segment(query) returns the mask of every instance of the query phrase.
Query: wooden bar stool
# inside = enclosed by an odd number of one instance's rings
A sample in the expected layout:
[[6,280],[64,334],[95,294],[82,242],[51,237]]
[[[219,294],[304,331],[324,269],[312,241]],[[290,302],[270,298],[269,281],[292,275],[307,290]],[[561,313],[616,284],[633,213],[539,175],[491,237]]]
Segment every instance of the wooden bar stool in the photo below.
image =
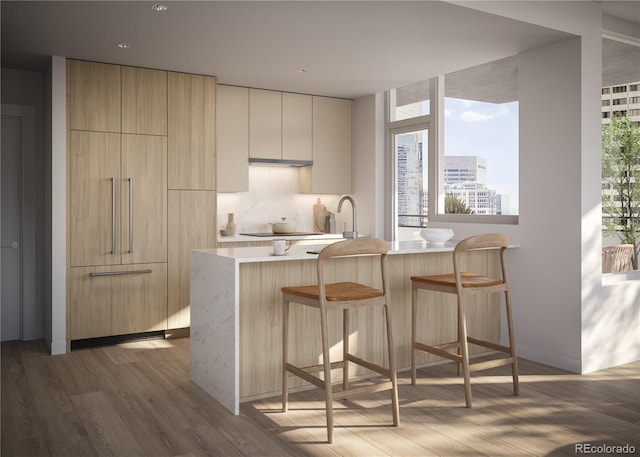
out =
[[[282,393],[283,411],[286,412],[288,407],[288,375],[295,375],[325,391],[325,400],[328,442],[333,443],[333,428],[332,405],[333,400],[347,399],[361,394],[391,390],[393,425],[399,426],[399,413],[396,370],[392,336],[392,328],[389,308],[390,304],[386,266],[387,244],[384,240],[372,238],[350,239],[329,245],[320,251],[317,261],[317,275],[318,285],[290,287],[282,287],[283,297],[283,371],[282,376],[283,386]],[[349,352],[349,310],[353,308],[374,305],[383,305],[386,327],[389,369],[362,359]],[[322,364],[300,368],[288,363],[289,302],[297,303],[318,308],[320,313],[322,352]],[[325,283],[324,272],[327,260],[332,258],[366,254],[380,256],[380,274],[382,290],[354,282]],[[343,360],[335,362],[330,362],[327,326],[327,314],[328,310],[343,310]],[[349,388],[348,369],[349,361],[389,378],[389,380],[371,385]],[[332,391],[331,369],[343,368],[343,377],[342,390]],[[313,373],[323,372],[324,380]]]
[[[459,242],[453,252],[454,273],[426,276],[412,276],[412,327],[411,331],[412,351],[411,360],[412,384],[416,384],[416,351],[423,351],[458,362],[458,371],[462,364],[465,389],[466,407],[472,407],[470,372],[512,364],[512,371],[514,395],[519,395],[518,370],[512,316],[511,299],[505,262],[505,251],[508,245],[507,236],[500,234],[484,234],[473,236]],[[432,345],[427,345],[417,342],[416,332],[417,322],[417,294],[420,289],[449,293],[457,295],[457,341]],[[505,346],[467,336],[465,313],[465,297],[474,294],[488,294],[504,291],[509,341],[509,346]],[[471,249],[500,249],[500,266],[502,278],[494,278],[460,270],[460,260],[463,253]],[[469,359],[468,343],[478,345],[508,354],[508,356],[492,360],[470,364]],[[454,347],[458,353],[448,352]]]

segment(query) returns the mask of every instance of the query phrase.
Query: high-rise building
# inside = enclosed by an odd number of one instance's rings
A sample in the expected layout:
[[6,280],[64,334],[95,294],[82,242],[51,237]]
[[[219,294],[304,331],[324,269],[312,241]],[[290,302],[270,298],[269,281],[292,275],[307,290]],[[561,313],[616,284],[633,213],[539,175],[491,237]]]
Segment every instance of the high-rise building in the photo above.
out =
[[444,184],[451,184],[474,181],[486,185],[486,159],[476,156],[445,156],[444,179]]
[[477,215],[492,215],[501,214],[503,207],[498,212],[497,203],[497,196],[495,190],[487,188],[486,181],[486,159],[476,156],[445,156],[444,176],[445,188],[445,193],[456,197],[462,201]]
[[403,226],[426,226],[427,214],[427,193],[425,189],[423,146],[421,134],[416,132],[397,135],[397,161],[398,217],[398,225]]
[[640,126],[640,81],[604,87],[602,89],[602,124],[609,124],[611,117],[615,115],[629,115],[632,121]]

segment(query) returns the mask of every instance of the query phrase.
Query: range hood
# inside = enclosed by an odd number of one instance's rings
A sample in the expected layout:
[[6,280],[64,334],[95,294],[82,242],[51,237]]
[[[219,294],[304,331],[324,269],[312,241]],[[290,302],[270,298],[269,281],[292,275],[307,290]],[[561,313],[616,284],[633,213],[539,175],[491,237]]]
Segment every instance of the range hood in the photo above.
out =
[[275,166],[282,166],[299,167],[310,166],[314,163],[309,160],[302,160],[280,159],[258,158],[249,158],[249,165]]

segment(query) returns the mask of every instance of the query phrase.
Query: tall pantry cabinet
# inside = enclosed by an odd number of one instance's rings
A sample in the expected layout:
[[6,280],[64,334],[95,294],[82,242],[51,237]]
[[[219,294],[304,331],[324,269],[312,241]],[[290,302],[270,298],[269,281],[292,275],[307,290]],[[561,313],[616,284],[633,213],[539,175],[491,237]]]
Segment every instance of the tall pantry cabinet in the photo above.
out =
[[[169,181],[169,157],[202,152],[169,145],[176,134],[171,131],[170,72],[90,62],[69,60],[67,64],[69,184],[68,192],[69,224],[69,273],[68,326],[70,341],[90,338],[170,329],[168,295],[173,279],[185,273],[172,265],[169,253],[176,251],[168,220],[172,217],[169,196],[172,191]],[[215,199],[212,206],[198,208],[198,212],[215,218]],[[173,299],[188,310],[188,296]],[[180,248],[190,249],[190,239],[182,239]],[[211,149],[206,153],[215,159],[215,150]]]

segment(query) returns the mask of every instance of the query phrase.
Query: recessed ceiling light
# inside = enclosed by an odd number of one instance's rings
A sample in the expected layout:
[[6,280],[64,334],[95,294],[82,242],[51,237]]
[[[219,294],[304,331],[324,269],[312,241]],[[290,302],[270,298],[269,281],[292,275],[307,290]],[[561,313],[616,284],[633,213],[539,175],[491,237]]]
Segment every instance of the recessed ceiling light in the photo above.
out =
[[295,70],[297,71],[295,72],[300,73],[307,73],[309,70],[306,68],[299,68]]
[[164,5],[160,4],[154,4],[150,7],[153,11],[158,12],[164,12],[168,10],[168,7]]
[[132,45],[129,43],[121,42],[123,43],[118,43],[117,46],[122,49],[129,49]]

